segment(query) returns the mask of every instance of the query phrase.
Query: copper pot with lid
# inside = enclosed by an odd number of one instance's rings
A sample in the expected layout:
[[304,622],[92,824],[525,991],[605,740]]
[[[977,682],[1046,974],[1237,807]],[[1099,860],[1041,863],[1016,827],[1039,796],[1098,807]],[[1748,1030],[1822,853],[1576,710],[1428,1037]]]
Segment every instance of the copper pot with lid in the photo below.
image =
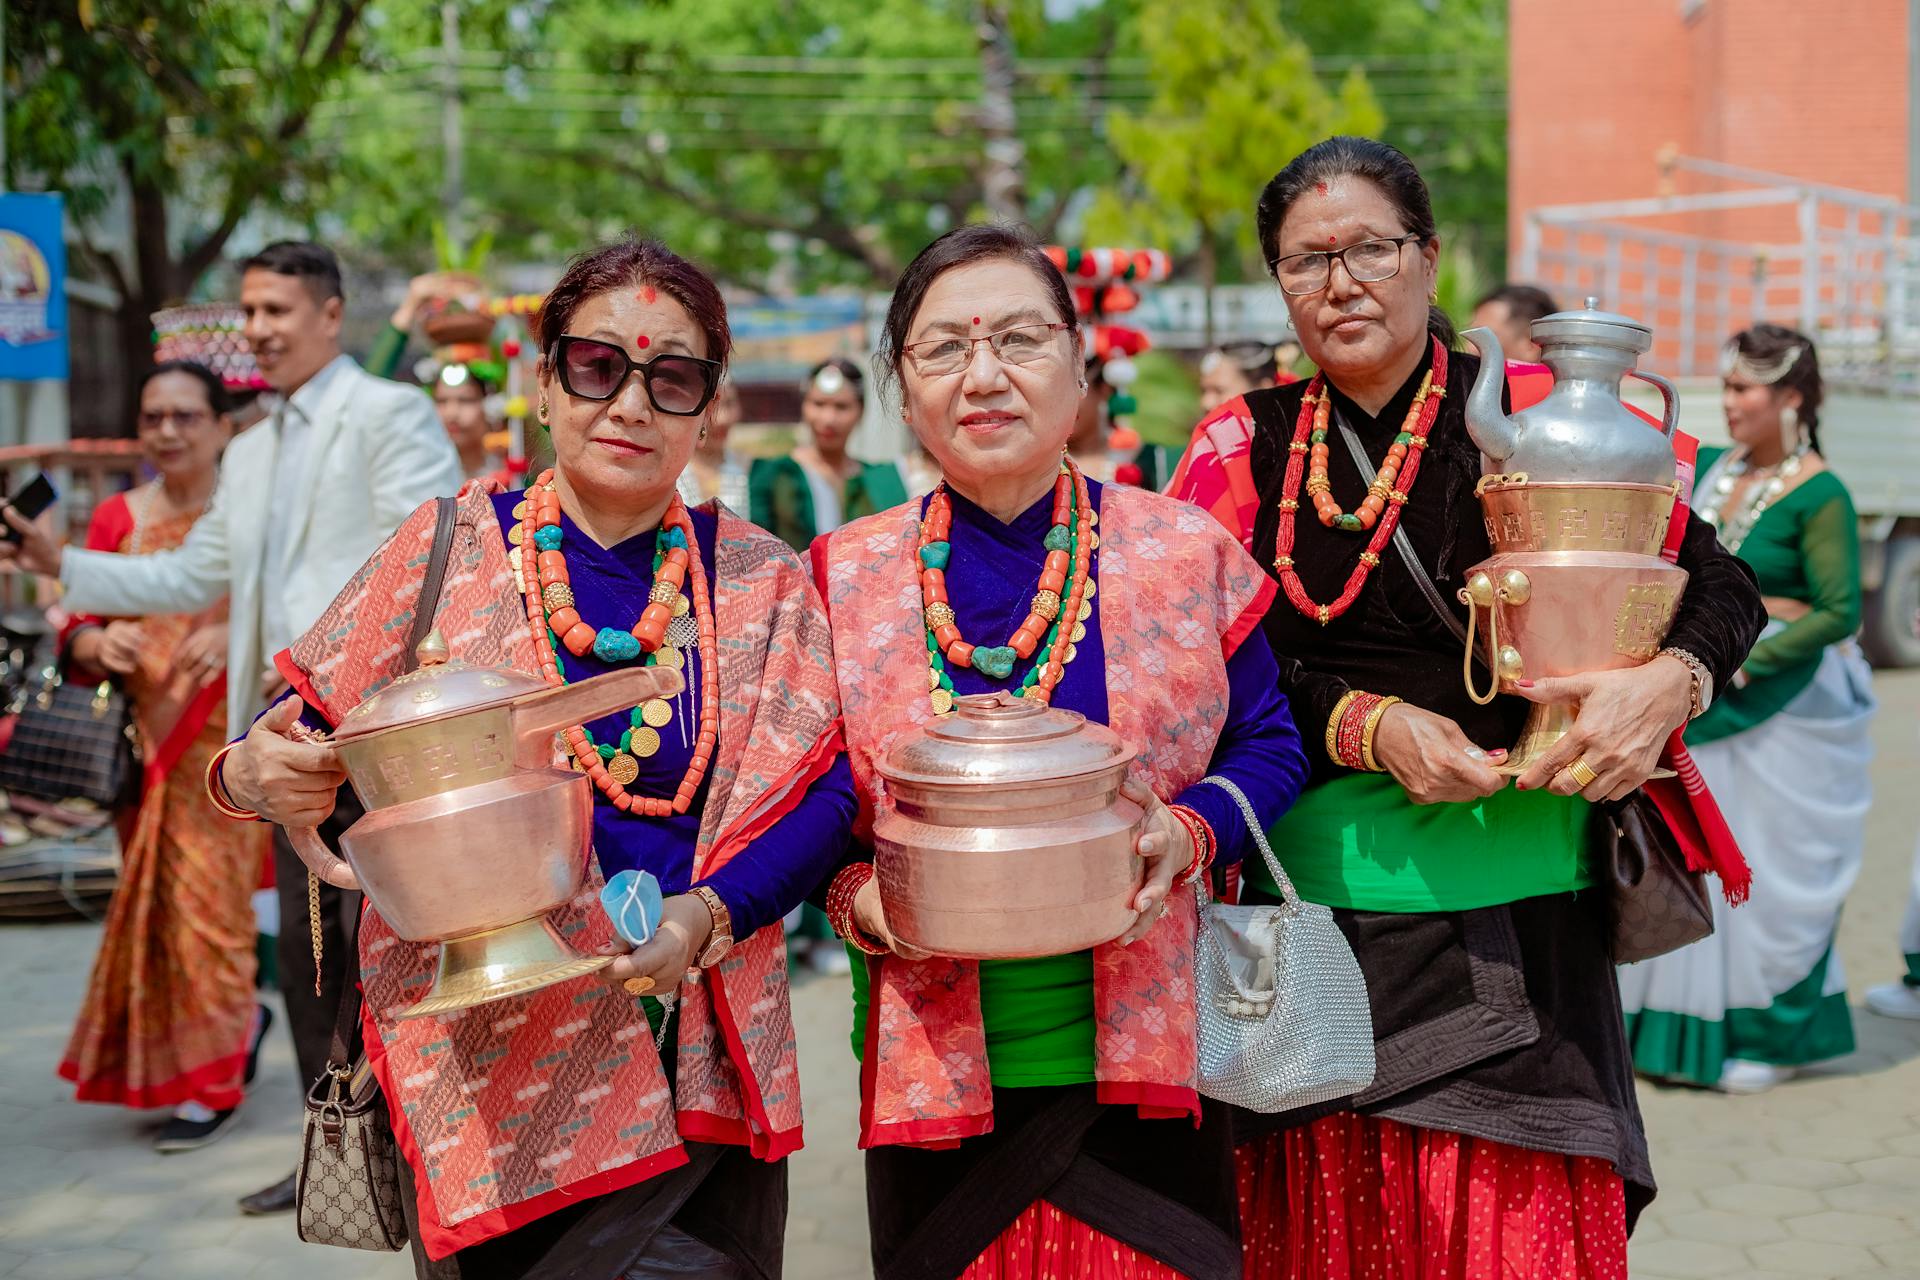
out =
[[577,954],[546,917],[580,891],[592,853],[592,783],[580,772],[554,766],[556,731],[682,689],[680,672],[664,667],[629,668],[557,688],[513,669],[481,667],[454,659],[436,631],[418,649],[420,665],[348,711],[332,739],[366,814],[340,837],[345,862],[328,850],[313,827],[287,829],[300,859],[319,877],[343,888],[362,891],[400,938],[442,944],[432,991],[401,1017],[443,1013],[543,987],[599,969],[612,957]]
[[1135,753],[1110,729],[1073,712],[1002,693],[957,697],[954,712],[898,739],[876,766],[893,803],[875,819],[876,871],[889,928],[901,942],[935,954],[976,959],[1051,956],[1080,951],[1120,936],[1136,919],[1131,904],[1143,880],[1143,861],[1134,850],[1145,812],[1119,790]]

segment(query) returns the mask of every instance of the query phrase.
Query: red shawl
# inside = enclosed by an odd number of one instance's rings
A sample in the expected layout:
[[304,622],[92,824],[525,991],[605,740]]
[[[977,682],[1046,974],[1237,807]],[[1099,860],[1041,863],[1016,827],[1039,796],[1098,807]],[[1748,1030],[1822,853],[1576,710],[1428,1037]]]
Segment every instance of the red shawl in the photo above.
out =
[[[801,1145],[800,1100],[781,930],[776,923],[743,940],[719,967],[681,989],[677,1099],[671,1095],[638,1003],[597,980],[568,983],[443,1017],[396,1021],[392,1011],[417,999],[432,976],[438,948],[401,941],[370,906],[359,931],[370,1058],[385,1090],[396,1138],[415,1171],[423,1243],[433,1259],[495,1236],[581,1199],[610,1192],[684,1163],[681,1138],[747,1145],[759,1159],[779,1160]],[[696,879],[711,874],[792,806],[832,764],[840,745],[827,620],[802,566],[785,545],[721,508],[715,562],[720,731],[698,843]],[[297,691],[334,723],[398,674],[437,518],[431,502],[411,516],[347,586],[319,621],[277,662]],[[539,674],[525,615],[487,486],[471,483],[461,493],[454,551],[434,622],[461,659]],[[611,930],[597,905],[598,874],[555,922],[583,951],[611,941]]]

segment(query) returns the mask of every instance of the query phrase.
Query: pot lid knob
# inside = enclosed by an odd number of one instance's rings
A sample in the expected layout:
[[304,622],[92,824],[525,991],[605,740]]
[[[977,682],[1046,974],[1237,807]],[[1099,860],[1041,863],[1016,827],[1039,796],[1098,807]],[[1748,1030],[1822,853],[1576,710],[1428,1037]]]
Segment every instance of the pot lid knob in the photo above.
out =
[[443,634],[438,628],[433,628],[416,648],[415,655],[419,666],[423,667],[445,665],[451,658],[450,647]]

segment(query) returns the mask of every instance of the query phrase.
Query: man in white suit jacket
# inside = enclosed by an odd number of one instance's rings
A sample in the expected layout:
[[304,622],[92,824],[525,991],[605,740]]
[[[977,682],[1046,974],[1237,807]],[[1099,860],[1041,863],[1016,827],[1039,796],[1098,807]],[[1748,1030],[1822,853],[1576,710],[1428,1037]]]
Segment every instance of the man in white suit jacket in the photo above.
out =
[[[197,612],[228,596],[231,602],[226,676],[229,738],[241,736],[281,683],[272,659],[314,623],[342,587],[408,514],[430,499],[455,493],[463,480],[457,456],[426,394],[367,373],[339,349],[344,300],[337,260],[321,245],[282,241],[263,250],[244,265],[241,297],[248,343],[277,395],[268,419],[236,438],[226,451],[213,501],[179,548],[140,557],[60,548],[8,511],[7,520],[24,534],[20,550],[0,563],[59,576],[70,610],[111,617]],[[352,927],[338,890],[323,887],[324,995],[315,997],[305,869],[276,830],[276,876],[280,909],[279,975],[304,1086],[324,1069]],[[252,1213],[292,1207],[292,1177],[241,1202]],[[334,838],[360,811],[343,787],[343,805],[323,831]]]

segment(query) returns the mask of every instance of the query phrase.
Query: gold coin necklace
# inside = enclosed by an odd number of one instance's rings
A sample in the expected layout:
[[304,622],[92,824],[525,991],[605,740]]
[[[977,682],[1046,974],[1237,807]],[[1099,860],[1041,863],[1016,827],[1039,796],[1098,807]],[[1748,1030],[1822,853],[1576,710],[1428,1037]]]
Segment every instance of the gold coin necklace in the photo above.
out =
[[[625,788],[637,780],[640,770],[639,760],[654,756],[662,747],[661,730],[676,720],[671,701],[655,697],[631,709],[629,723],[616,744],[596,742],[584,725],[581,730],[605,764],[610,778]],[[684,647],[698,642],[698,629],[691,615],[691,602],[681,590],[673,590],[671,604],[673,615],[662,643],[654,650],[640,655],[644,666],[662,665],[678,670],[685,667]],[[658,575],[671,540],[669,531],[664,531],[657,544],[654,563],[656,589],[665,587]],[[565,600],[542,599],[547,611],[572,604],[571,595]],[[517,578],[523,574],[519,545],[511,551]],[[679,728],[683,747],[687,746],[684,722]],[[664,597],[668,592],[662,588],[657,594]],[[524,514],[516,507],[515,516]]]

